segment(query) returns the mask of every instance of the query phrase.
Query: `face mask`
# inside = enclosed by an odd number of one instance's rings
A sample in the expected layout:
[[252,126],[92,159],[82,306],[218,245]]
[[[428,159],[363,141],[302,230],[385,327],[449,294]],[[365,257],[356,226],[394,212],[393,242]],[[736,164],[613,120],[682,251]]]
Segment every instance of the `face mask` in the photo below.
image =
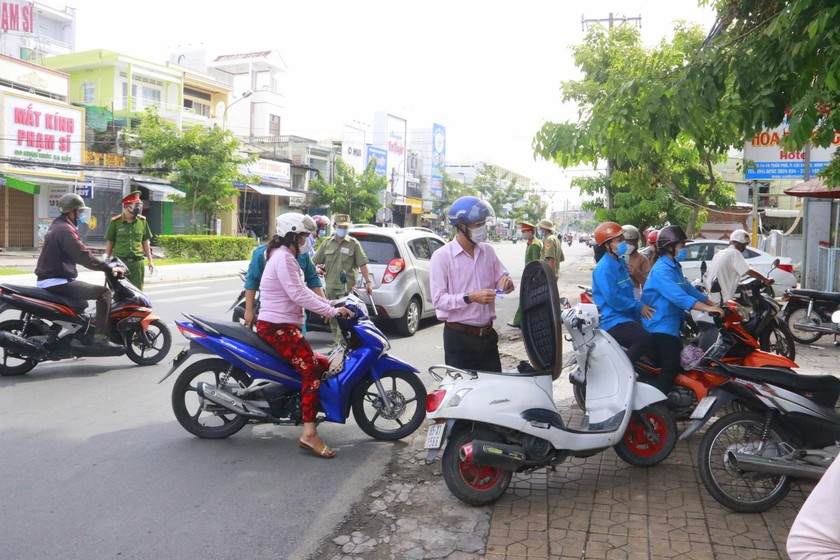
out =
[[615,249],[615,252],[616,256],[620,257],[624,255],[627,251],[627,244],[624,240],[618,244],[616,251]]
[[627,255],[631,255],[635,252],[637,247],[635,245],[629,244],[628,243],[626,253]]
[[326,231],[324,230],[319,230],[317,236],[318,238],[322,238],[325,237],[326,233]]
[[302,251],[308,251],[310,244],[310,239],[309,235],[304,236],[300,236],[298,242],[298,244]]
[[682,262],[686,259],[687,255],[687,248],[683,248],[676,254],[675,258],[676,262]]
[[537,238],[542,239],[543,239],[544,235],[542,231],[538,231],[536,234]]
[[344,237],[347,235],[348,229],[346,228],[337,228],[335,231],[335,235],[339,237]]
[[131,214],[135,217],[137,217],[141,212],[141,208],[139,207],[133,207],[131,211]]
[[83,224],[88,224],[90,218],[91,212],[91,208],[87,207],[79,210],[77,216],[76,225]]
[[487,238],[487,233],[486,226],[482,226],[477,228],[470,230],[470,239],[475,243],[479,243],[484,242]]

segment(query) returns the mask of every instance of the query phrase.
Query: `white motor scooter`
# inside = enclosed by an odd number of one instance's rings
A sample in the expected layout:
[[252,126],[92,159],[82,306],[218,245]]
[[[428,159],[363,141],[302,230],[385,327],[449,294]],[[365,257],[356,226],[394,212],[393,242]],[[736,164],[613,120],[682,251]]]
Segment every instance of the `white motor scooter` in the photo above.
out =
[[[561,310],[554,273],[543,261],[535,261],[526,265],[520,288],[520,303],[523,337],[532,367],[519,367],[531,371],[503,372],[464,371],[444,365],[430,367],[430,372],[441,385],[427,397],[427,418],[433,420],[426,437],[427,463],[433,462],[443,448],[442,473],[447,486],[457,498],[470,505],[486,505],[498,499],[507,489],[513,473],[558,465],[570,457],[588,457],[610,447],[625,461],[634,466],[652,466],[666,459],[677,441],[676,423],[664,404],[654,404],[667,399],[661,391],[645,383],[637,383],[633,366],[619,344],[607,333],[598,329],[599,317],[596,305],[581,304],[571,309]],[[552,383],[562,371],[562,349],[561,316],[573,344],[579,370],[571,374],[586,386],[586,412],[580,427],[567,427],[554,402]]]

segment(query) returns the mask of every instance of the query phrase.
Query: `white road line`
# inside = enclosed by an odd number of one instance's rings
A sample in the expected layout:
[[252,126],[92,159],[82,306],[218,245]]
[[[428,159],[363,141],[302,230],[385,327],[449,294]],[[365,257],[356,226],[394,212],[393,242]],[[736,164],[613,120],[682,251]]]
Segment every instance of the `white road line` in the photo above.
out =
[[238,294],[242,291],[238,289],[237,290],[219,291],[214,292],[211,294],[206,293],[188,296],[181,296],[169,298],[157,299],[152,299],[152,304],[155,305],[162,303],[186,301],[204,299],[213,299],[220,302],[225,302],[228,306]]
[[163,293],[167,294],[175,292],[190,291],[202,290],[206,288],[202,286],[195,286],[180,288],[172,288],[168,289],[162,286],[157,289],[144,289],[144,293],[147,294]]

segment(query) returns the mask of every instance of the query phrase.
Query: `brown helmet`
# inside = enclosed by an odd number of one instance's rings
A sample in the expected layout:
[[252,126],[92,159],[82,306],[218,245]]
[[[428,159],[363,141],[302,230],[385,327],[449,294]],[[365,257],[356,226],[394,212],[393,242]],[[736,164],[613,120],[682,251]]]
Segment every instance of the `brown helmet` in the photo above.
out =
[[670,225],[660,229],[656,242],[657,250],[661,251],[671,245],[683,242],[688,241],[687,235],[681,227],[674,225]]
[[603,222],[595,229],[594,234],[596,245],[600,246],[606,242],[624,233],[622,226],[614,222]]

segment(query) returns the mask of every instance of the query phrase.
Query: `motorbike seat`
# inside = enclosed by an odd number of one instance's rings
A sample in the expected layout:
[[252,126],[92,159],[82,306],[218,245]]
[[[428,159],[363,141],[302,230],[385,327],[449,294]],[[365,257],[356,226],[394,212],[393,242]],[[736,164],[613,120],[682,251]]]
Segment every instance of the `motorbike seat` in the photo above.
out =
[[840,303],[840,292],[830,292],[806,289],[792,289],[786,290],[792,295],[805,297],[817,300],[832,301],[830,302]]
[[808,375],[798,374],[786,369],[770,367],[751,367],[730,365],[715,361],[716,365],[721,366],[731,375],[752,381],[772,384],[798,392],[809,392],[818,393],[823,392],[840,393],[840,379],[832,375]]
[[55,294],[45,289],[39,288],[4,284],[0,284],[0,289],[15,295],[36,299],[40,299],[49,302],[65,306],[78,313],[84,312],[87,307],[87,301],[69,298]]
[[219,321],[209,320],[201,317],[195,316],[196,319],[214,329],[224,336],[238,341],[258,349],[263,352],[275,356],[284,361],[286,360],[280,356],[274,348],[264,340],[257,335],[257,333],[237,322]]

